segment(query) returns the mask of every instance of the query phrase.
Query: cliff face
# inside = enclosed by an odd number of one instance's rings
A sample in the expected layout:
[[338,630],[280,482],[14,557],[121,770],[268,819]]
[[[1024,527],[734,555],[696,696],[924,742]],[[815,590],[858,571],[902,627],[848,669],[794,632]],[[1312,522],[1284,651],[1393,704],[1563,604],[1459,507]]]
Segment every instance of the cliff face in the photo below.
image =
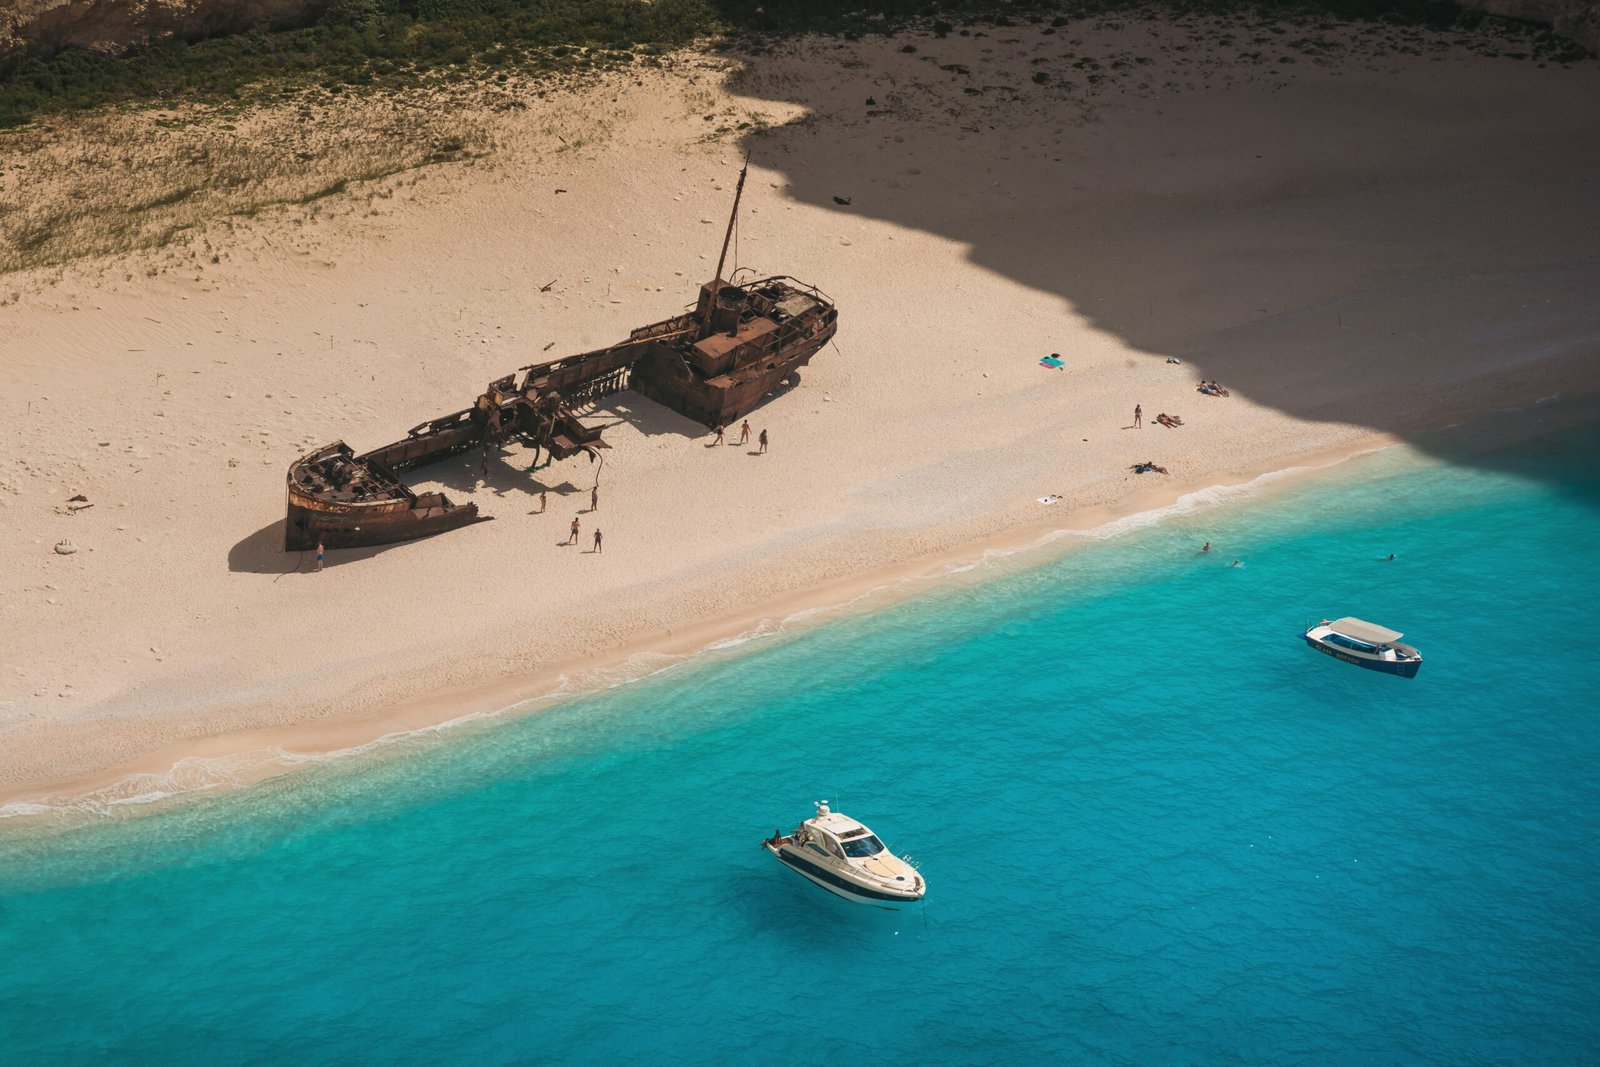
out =
[[304,24],[327,6],[329,0],[0,0],[0,56],[26,46],[48,52],[70,45],[115,52],[170,36],[192,39],[259,28]]
[[1494,15],[1550,25],[1556,32],[1583,46],[1592,53],[1600,54],[1600,0],[1459,0],[1464,7],[1473,8]]
[[[50,52],[69,45],[115,52],[170,36],[192,39],[259,28],[306,24],[329,5],[332,0],[0,0],[0,56],[27,46]],[[1594,53],[1600,54],[1600,0],[1458,0],[1463,6],[1499,16],[1545,24]]]

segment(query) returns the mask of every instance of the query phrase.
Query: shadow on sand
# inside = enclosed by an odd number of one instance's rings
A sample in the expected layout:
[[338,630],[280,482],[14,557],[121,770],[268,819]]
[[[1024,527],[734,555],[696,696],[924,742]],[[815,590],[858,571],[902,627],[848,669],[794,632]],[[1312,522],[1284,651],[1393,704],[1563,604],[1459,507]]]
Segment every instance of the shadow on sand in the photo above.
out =
[[[1594,377],[1600,340],[1600,101],[1591,72],[1464,56],[1458,66],[1371,57],[1392,31],[1344,28],[1346,52],[1324,66],[1257,27],[1217,32],[1106,29],[1091,17],[1057,33],[1039,25],[991,28],[983,41],[914,34],[854,42],[813,38],[744,58],[728,87],[743,96],[801,106],[806,118],[743,135],[741,146],[787,179],[786,196],[832,213],[862,215],[961,244],[973,264],[1067,301],[1093,328],[1120,337],[1136,361],[1182,360],[1176,374],[1219,381],[1233,393],[1300,419],[1358,424],[1396,435],[1455,462],[1495,467],[1495,457],[1450,450],[1452,437],[1416,434],[1415,412],[1492,407],[1499,391],[1525,405],[1538,397],[1538,381]],[[958,315],[940,277],[906,270],[883,282],[892,299],[876,311]]]
[[[237,573],[256,573],[281,575],[314,572],[315,550],[285,552],[283,547],[285,520],[280,519],[258,530],[235,544],[229,551],[228,560],[229,571]],[[368,560],[381,553],[404,547],[422,538],[393,544],[329,550],[325,552],[324,569]]]

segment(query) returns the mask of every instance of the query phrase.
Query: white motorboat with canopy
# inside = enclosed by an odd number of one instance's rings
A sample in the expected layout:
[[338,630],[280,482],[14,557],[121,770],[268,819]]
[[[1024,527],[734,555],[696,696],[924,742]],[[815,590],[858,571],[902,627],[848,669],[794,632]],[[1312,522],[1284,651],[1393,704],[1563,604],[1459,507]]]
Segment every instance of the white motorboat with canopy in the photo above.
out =
[[1345,617],[1331,621],[1325,619],[1306,630],[1302,636],[1308,645],[1323,653],[1341,661],[1384,673],[1410,678],[1416,676],[1422,663],[1422,655],[1416,648],[1399,642],[1403,633],[1352,617]]
[[911,864],[890,852],[870,829],[850,817],[830,811],[826,801],[817,802],[817,815],[802,822],[790,836],[777,831],[762,845],[796,873],[844,898],[888,908],[921,900],[925,891],[925,881]]

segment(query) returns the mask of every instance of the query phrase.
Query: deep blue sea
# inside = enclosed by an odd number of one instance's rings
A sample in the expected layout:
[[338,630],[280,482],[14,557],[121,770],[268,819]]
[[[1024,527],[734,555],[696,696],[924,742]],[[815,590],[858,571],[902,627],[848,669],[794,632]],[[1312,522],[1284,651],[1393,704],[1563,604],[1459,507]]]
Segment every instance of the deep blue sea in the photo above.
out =
[[[374,758],[351,759],[156,814],[68,827],[0,827],[0,1061],[8,1064],[1018,1064],[1583,1064],[1600,1057],[1600,682],[1595,600],[1600,587],[1600,436],[1593,427],[1515,445],[1456,465],[1398,448],[1352,460],[1330,475],[963,574],[892,606],[769,637],[608,692]],[[839,901],[781,867],[758,843],[826,798],[916,860],[931,887],[923,905],[897,914]],[[1313,653],[1297,637],[1307,621],[1346,613],[1403,629],[1427,659],[1413,682],[1367,673]]]

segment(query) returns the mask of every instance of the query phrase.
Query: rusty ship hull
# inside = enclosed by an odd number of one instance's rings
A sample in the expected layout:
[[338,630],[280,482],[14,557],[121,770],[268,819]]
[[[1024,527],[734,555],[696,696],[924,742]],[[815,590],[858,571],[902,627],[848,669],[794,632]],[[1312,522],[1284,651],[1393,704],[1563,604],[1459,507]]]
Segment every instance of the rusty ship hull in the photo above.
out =
[[710,322],[710,329],[679,333],[644,357],[632,375],[631,386],[644,395],[709,427],[725,426],[751,413],[784,381],[800,369],[836,334],[836,309],[816,291],[786,278],[771,278],[745,286],[704,286],[699,304],[689,320]]
[[[357,458],[342,440],[308,454],[291,466],[288,479],[285,549],[293,552],[314,549],[319,542],[328,548],[366,547],[429,536],[487,520],[474,504],[456,505],[441,493],[414,493],[370,454]],[[425,461],[442,458],[449,452],[440,452]],[[346,477],[332,475],[332,471],[345,471]]]
[[584,425],[575,409],[628,388],[707,426],[728,425],[753,411],[834,337],[838,310],[818,289],[782,275],[733,286],[719,277],[703,285],[695,309],[632,331],[628,339],[609,347],[525,367],[490,384],[471,407],[416,426],[402,439],[358,455],[341,441],[310,452],[291,465],[287,474],[286,551],[373,546],[424,537],[488,520],[474,504],[456,504],[441,493],[415,493],[400,480],[403,473],[464,453],[490,450],[518,442],[557,460],[607,447],[598,428]]

